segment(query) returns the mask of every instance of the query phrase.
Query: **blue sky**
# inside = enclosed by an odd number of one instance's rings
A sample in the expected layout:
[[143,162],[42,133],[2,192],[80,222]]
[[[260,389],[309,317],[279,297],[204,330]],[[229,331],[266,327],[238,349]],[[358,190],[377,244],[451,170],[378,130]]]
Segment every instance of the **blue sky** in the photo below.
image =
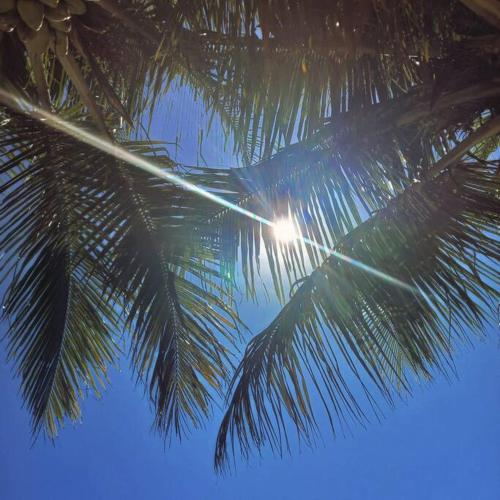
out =
[[[111,384],[101,401],[91,397],[85,402],[83,422],[75,426],[67,425],[54,445],[41,439],[31,448],[29,421],[17,393],[17,387],[5,365],[0,364],[0,386],[3,402],[0,420],[0,498],[7,500],[111,499],[222,500],[278,499],[289,500],[315,499],[358,500],[372,499],[391,500],[496,500],[500,486],[500,392],[499,337],[498,332],[490,331],[488,340],[458,355],[456,363],[460,379],[450,384],[441,377],[428,387],[417,388],[413,398],[396,406],[380,424],[373,422],[367,429],[355,428],[352,437],[332,439],[325,426],[324,443],[313,450],[306,449],[281,459],[269,456],[252,459],[249,464],[238,460],[236,470],[231,476],[217,477],[212,468],[214,443],[220,412],[216,411],[213,419],[204,430],[193,432],[189,440],[165,448],[160,438],[151,431],[152,415],[140,388],[136,388],[124,360],[121,371],[111,372]],[[270,306],[258,311],[264,321],[269,315]],[[247,318],[255,317],[248,308],[243,308]]]
[[[57,499],[164,499],[171,500],[328,499],[345,500],[356,499],[411,500],[415,499],[496,500],[500,489],[500,363],[500,335],[496,329],[491,328],[485,341],[474,342],[474,348],[462,350],[455,359],[459,379],[449,382],[440,376],[432,385],[416,386],[413,399],[399,402],[394,410],[388,410],[382,423],[373,422],[366,429],[354,428],[352,437],[333,439],[324,421],[323,443],[313,450],[304,449],[282,459],[266,454],[261,458],[255,457],[248,463],[237,460],[236,470],[231,476],[217,477],[213,471],[213,449],[221,411],[214,408],[214,417],[204,429],[193,432],[189,439],[165,447],[161,439],[151,431],[152,415],[141,388],[135,386],[125,359],[110,373],[111,384],[100,402],[91,396],[83,403],[83,422],[74,426],[67,425],[54,445],[41,439],[32,448],[28,415],[21,407],[17,381],[12,379],[11,372],[4,362],[0,363],[0,388],[4,403],[0,412],[0,498],[6,500]],[[201,159],[197,153],[200,107],[191,102],[189,94],[178,93],[175,100],[164,108],[176,119],[154,120],[151,137],[172,140],[177,136],[182,146],[178,159],[188,163],[195,163]],[[222,133],[216,128],[203,142],[203,156],[210,165],[230,165],[234,160],[223,148]],[[276,304],[243,304],[240,311],[253,332],[266,325],[276,310]]]

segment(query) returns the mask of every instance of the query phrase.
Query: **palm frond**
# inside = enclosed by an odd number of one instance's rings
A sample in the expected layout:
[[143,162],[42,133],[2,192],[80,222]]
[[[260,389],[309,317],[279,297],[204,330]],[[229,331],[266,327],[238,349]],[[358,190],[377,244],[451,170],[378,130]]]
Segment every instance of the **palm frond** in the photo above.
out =
[[[374,103],[387,101],[403,94],[413,87],[429,79],[435,64],[452,52],[457,41],[492,33],[491,29],[457,2],[443,2],[431,5],[416,1],[388,1],[371,0],[355,2],[342,0],[326,3],[312,0],[305,2],[286,1],[278,4],[271,2],[205,2],[204,10],[182,1],[177,4],[170,19],[177,15],[205,51],[204,61],[213,68],[204,76],[202,88],[210,104],[228,119],[243,154],[252,161],[268,158],[282,146],[290,144],[294,138],[302,140],[311,136],[330,117],[349,110],[361,110]],[[197,59],[186,50],[186,60],[193,56],[192,73],[202,68]]]
[[[132,329],[132,363],[140,380],[150,379],[150,395],[156,407],[156,425],[166,436],[172,428],[179,436],[185,430],[188,420],[196,427],[209,412],[210,388],[219,392],[227,376],[228,351],[238,319],[231,309],[231,299],[217,283],[219,277],[213,250],[199,241],[192,243],[196,236],[194,222],[203,212],[203,200],[199,201],[165,183],[144,175],[132,175],[124,168],[117,172],[121,178],[112,184],[126,189],[114,188],[115,196],[124,198],[117,204],[122,218],[109,244],[105,246],[103,256],[109,263],[109,281],[113,290],[125,294],[128,309],[127,322]],[[183,207],[187,215],[181,218]],[[193,210],[199,216],[189,215]]]
[[[457,68],[456,78],[450,72],[448,82],[442,86],[440,96],[436,98],[433,85],[421,84],[397,99],[373,105],[363,110],[340,113],[310,138],[285,148],[271,158],[250,167],[228,170],[205,169],[202,182],[211,178],[213,182],[206,187],[220,190],[234,203],[270,220],[288,217],[294,220],[302,235],[329,247],[369,215],[385,207],[395,194],[402,192],[417,179],[424,179],[438,157],[450,150],[458,140],[471,133],[486,113],[490,113],[499,103],[499,86],[492,67],[490,73],[482,63],[478,63],[481,73],[458,79],[463,70]],[[298,252],[296,247],[278,245],[271,229],[227,209],[222,209],[209,223],[220,232],[227,268],[233,268],[240,252],[244,277],[250,296],[255,293],[255,269],[259,269],[260,248],[264,248],[271,261],[271,270],[278,298],[284,300],[284,276],[290,284],[304,275],[309,264],[317,267],[321,261],[321,255],[316,249],[306,248]],[[193,179],[200,176],[195,172]]]
[[[166,433],[172,426],[179,434],[187,419],[198,425],[200,414],[207,414],[211,387],[219,391],[227,373],[229,348],[237,325],[237,315],[232,311],[230,297],[222,287],[217,258],[217,249],[192,228],[214,208],[208,201],[137,169],[26,116],[2,109],[3,128],[0,143],[2,154],[2,191],[4,195],[2,235],[6,254],[2,262],[4,279],[12,278],[6,304],[6,316],[15,320],[9,334],[12,358],[26,368],[33,359],[23,359],[23,342],[29,342],[32,327],[40,330],[35,350],[54,349],[67,340],[99,345],[101,337],[112,342],[111,327],[122,306],[127,312],[128,325],[132,330],[132,362],[140,379],[149,385],[152,400],[157,405],[156,426]],[[59,421],[66,416],[77,418],[78,378],[72,373],[74,385],[65,392],[51,392],[50,385],[37,389],[48,391]],[[124,141],[121,145],[136,154],[141,154],[168,169],[174,168],[174,163],[160,151],[160,146],[148,141]],[[54,418],[50,417],[49,434],[55,434]],[[102,368],[101,357],[87,362]],[[105,321],[110,325],[101,332],[96,328]],[[78,368],[88,377],[85,363]]]
[[315,390],[323,402],[334,431],[349,419],[362,421],[366,418],[360,396],[376,407],[375,388],[391,402],[393,389],[410,390],[407,372],[430,378],[434,366],[444,370],[455,339],[466,339],[468,329],[479,334],[499,281],[494,271],[500,255],[497,246],[499,212],[497,167],[486,167],[480,164],[460,164],[433,180],[415,184],[375,215],[338,242],[335,249],[342,254],[415,287],[414,293],[402,289],[332,255],[298,286],[292,298],[269,326],[251,341],[234,377],[229,405],[219,431],[215,460],[217,469],[227,465],[229,443],[237,438],[242,452],[247,457],[253,444],[259,449],[266,443],[280,452],[287,444],[287,427],[282,414],[287,415],[301,437],[310,443],[314,438],[315,420],[308,392]]
[[[86,192],[79,184],[80,170],[92,157],[83,157],[71,145],[73,164],[69,161],[68,152],[57,138],[35,130],[25,121],[16,127],[11,127],[20,117],[4,118],[0,140],[3,152],[0,170],[2,205],[1,213],[0,242],[4,256],[2,264],[2,279],[10,278],[5,298],[3,314],[9,321],[7,333],[9,359],[15,363],[21,382],[23,397],[32,415],[34,434],[44,429],[50,437],[55,437],[59,427],[67,417],[76,421],[80,416],[79,400],[90,389],[98,394],[106,379],[107,366],[114,361],[118,350],[114,336],[117,318],[113,306],[102,298],[103,274],[95,270],[95,264],[85,245],[86,234],[95,230],[93,223],[82,210],[85,203]],[[16,145],[15,134],[20,134],[20,140]]]

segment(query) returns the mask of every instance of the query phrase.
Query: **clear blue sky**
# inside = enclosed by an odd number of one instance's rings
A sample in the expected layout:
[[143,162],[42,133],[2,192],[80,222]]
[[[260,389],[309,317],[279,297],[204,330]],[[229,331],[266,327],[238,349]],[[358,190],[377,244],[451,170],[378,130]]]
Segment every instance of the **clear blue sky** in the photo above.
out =
[[[3,355],[0,365],[0,390],[3,398],[0,416],[0,500],[112,499],[219,500],[281,499],[390,500],[497,500],[500,489],[500,334],[492,328],[485,342],[475,342],[474,348],[461,352],[455,360],[460,379],[449,383],[441,377],[428,387],[416,388],[414,397],[407,402],[400,402],[381,424],[373,423],[366,429],[354,428],[353,437],[333,439],[324,424],[324,443],[314,450],[306,449],[281,459],[270,456],[255,458],[248,464],[238,460],[236,472],[229,476],[216,477],[212,463],[215,437],[221,413],[215,408],[214,416],[205,429],[193,432],[189,439],[165,448],[161,439],[150,430],[152,415],[141,389],[134,386],[125,358],[120,369],[111,371],[111,385],[100,402],[91,397],[83,404],[83,422],[75,426],[67,425],[54,445],[41,439],[31,448],[29,417],[21,407],[17,381],[13,381]],[[197,129],[193,125],[199,116],[185,95],[168,111],[179,117],[179,112],[193,121],[180,123],[182,149],[178,158],[189,163],[196,160]],[[242,312],[252,330],[256,331],[270,319],[276,305],[243,305]],[[205,140],[204,155],[211,164],[231,163],[231,159],[221,153],[222,141],[218,133]],[[176,135],[176,131],[155,121],[152,136],[171,140]]]
[[0,364],[0,388],[3,402],[0,414],[0,497],[4,500],[156,499],[173,500],[281,500],[372,500],[497,500],[500,489],[500,374],[498,332],[491,331],[489,340],[460,355],[456,363],[461,379],[450,384],[442,379],[415,394],[407,403],[400,403],[381,424],[374,423],[365,430],[356,428],[353,437],[334,440],[325,432],[324,445],[283,459],[268,457],[253,460],[248,464],[239,461],[235,475],[218,478],[213,474],[212,459],[219,412],[206,429],[193,433],[190,439],[165,449],[162,442],[150,429],[152,417],[140,388],[135,388],[124,362],[122,372],[111,373],[112,384],[100,402],[91,397],[85,402],[83,423],[65,428],[54,446],[41,440],[31,449],[28,415],[21,408],[17,388],[4,364]]

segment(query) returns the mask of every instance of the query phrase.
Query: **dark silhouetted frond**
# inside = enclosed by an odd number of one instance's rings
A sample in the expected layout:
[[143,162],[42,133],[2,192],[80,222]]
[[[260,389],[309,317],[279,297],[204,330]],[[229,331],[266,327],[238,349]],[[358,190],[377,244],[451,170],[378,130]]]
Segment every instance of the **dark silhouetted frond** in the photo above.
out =
[[9,278],[3,313],[9,323],[7,334],[9,359],[15,363],[21,382],[23,396],[32,415],[34,434],[43,429],[53,438],[66,417],[76,421],[80,416],[79,400],[90,389],[98,393],[106,380],[107,366],[114,361],[118,349],[115,343],[116,313],[111,304],[103,299],[103,273],[96,266],[85,242],[88,232],[95,232],[94,222],[84,210],[88,194],[80,183],[95,156],[82,154],[86,148],[68,144],[22,117],[3,113],[0,140],[2,150],[0,173],[2,184],[0,191],[2,199],[0,237],[2,252],[2,279]]
[[[237,439],[244,456],[248,454],[253,443],[259,449],[267,442],[277,451],[287,446],[285,415],[294,423],[300,435],[310,443],[313,438],[315,421],[307,392],[313,390],[320,394],[334,431],[350,418],[363,421],[365,416],[360,397],[363,393],[376,410],[376,398],[371,392],[376,387],[390,402],[393,388],[409,390],[407,371],[430,378],[433,367],[445,368],[455,339],[466,339],[468,328],[479,335],[498,282],[494,270],[500,256],[497,243],[499,215],[497,168],[474,164],[460,164],[433,180],[414,184],[382,210],[339,241],[334,249],[349,260],[331,256],[298,286],[291,299],[270,325],[251,341],[233,380],[231,400],[219,432],[216,454],[216,466],[220,469],[227,465],[229,443]],[[357,266],[357,261],[414,287],[414,293]]]
[[[97,389],[97,380],[104,377],[105,365],[114,355],[112,333],[117,315],[124,306],[132,333],[132,362],[140,379],[150,386],[151,396],[157,407],[157,426],[166,433],[172,424],[179,433],[186,418],[198,425],[200,414],[207,414],[211,388],[219,392],[227,375],[228,353],[238,323],[217,264],[217,239],[204,241],[195,226],[216,208],[208,201],[118,160],[26,116],[3,109],[0,142],[2,150],[2,263],[3,279],[11,279],[5,305],[5,314],[12,324],[9,334],[11,358],[18,363],[36,428],[45,418],[49,434],[55,434],[57,421],[61,422],[65,416],[77,419],[80,380]],[[161,146],[147,141],[128,141],[120,144],[130,151],[150,159],[163,168],[171,169],[176,166],[161,151]],[[42,357],[37,370],[54,370],[46,375],[28,369],[36,356]],[[71,359],[60,358],[69,367],[58,368],[59,353],[66,353]]]
[[[424,179],[436,160],[472,131],[487,113],[491,113],[500,103],[499,81],[494,68],[484,70],[485,64],[474,61],[474,73],[466,78],[462,76],[463,68],[449,74],[449,80],[443,85],[439,98],[435,99],[433,85],[420,85],[397,99],[373,105],[363,110],[339,113],[307,140],[286,147],[270,159],[249,167],[227,170],[205,170],[206,178],[195,173],[192,180],[212,181],[207,187],[220,190],[232,202],[272,221],[285,217],[293,219],[302,235],[323,245],[331,246],[369,215],[385,207],[395,195],[402,192],[416,180]],[[220,232],[226,266],[232,268],[241,255],[241,265],[249,294],[255,295],[255,273],[259,268],[261,251],[265,248],[278,297],[284,301],[285,280],[289,284],[304,276],[309,265],[318,266],[322,258],[318,250],[307,246],[299,250],[296,245],[279,245],[271,229],[224,207],[209,223]],[[484,74],[476,76],[481,67]]]

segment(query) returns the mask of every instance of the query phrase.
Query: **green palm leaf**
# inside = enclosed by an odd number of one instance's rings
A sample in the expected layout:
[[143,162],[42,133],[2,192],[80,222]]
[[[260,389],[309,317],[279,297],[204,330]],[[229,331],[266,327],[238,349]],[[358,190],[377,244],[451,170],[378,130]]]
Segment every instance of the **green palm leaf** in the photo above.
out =
[[[204,10],[182,1],[175,6],[174,13],[198,38],[198,43],[206,52],[203,60],[214,67],[203,79],[202,90],[211,107],[222,113],[234,130],[243,154],[252,161],[270,157],[281,146],[290,144],[295,136],[299,141],[310,137],[333,115],[349,111],[360,111],[373,104],[390,100],[405,93],[414,86],[430,80],[436,64],[454,50],[458,40],[474,39],[491,32],[490,28],[457,2],[444,2],[430,5],[422,2],[369,0],[356,2],[341,0],[327,3],[311,0],[306,2],[285,1],[278,4],[271,2],[205,2]],[[198,60],[194,59],[189,68],[202,68]]]
[[[116,357],[117,347],[114,337],[116,326],[116,314],[111,305],[102,298],[103,274],[95,269],[95,263],[85,244],[86,234],[93,232],[92,221],[82,211],[87,194],[81,188],[78,167],[86,167],[78,151],[70,147],[75,163],[68,164],[64,145],[52,135],[33,130],[28,122],[19,116],[4,117],[0,142],[3,148],[1,176],[5,180],[0,189],[2,204],[1,244],[4,254],[2,269],[3,278],[10,277],[2,314],[10,320],[7,334],[9,359],[14,361],[21,380],[23,396],[32,415],[34,432],[38,433],[42,428],[52,437],[56,436],[58,426],[68,417],[76,421],[80,416],[79,401],[88,388],[98,392],[106,380],[107,367]],[[20,134],[22,138],[14,149],[16,134]]]
[[[166,434],[173,427],[179,435],[185,428],[185,419],[198,426],[202,415],[208,414],[211,397],[209,388],[219,392],[227,375],[228,349],[237,320],[230,307],[230,298],[218,284],[218,273],[212,249],[204,248],[204,242],[192,243],[194,222],[198,218],[189,212],[203,213],[204,201],[190,200],[189,196],[156,179],[121,170],[119,176],[133,178],[132,191],[115,188],[115,195],[124,197],[118,206],[123,218],[102,255],[110,262],[109,282],[114,290],[124,293],[128,309],[127,322],[132,329],[132,362],[140,379],[149,379],[151,397],[156,406],[156,426]],[[187,217],[179,218],[183,206]],[[115,186],[128,184],[122,179]]]
[[393,388],[409,390],[407,371],[426,377],[431,377],[433,367],[445,368],[454,340],[466,338],[466,331],[480,332],[498,282],[494,267],[500,256],[494,235],[498,233],[498,177],[495,168],[474,164],[461,164],[434,179],[409,188],[389,205],[338,242],[334,249],[343,254],[417,288],[413,294],[333,256],[329,258],[299,285],[292,298],[269,326],[251,341],[232,382],[232,396],[218,435],[215,467],[222,468],[227,465],[228,440],[238,439],[243,454],[248,456],[252,445],[261,448],[266,442],[279,451],[287,442],[283,414],[287,415],[307,442],[313,440],[315,421],[308,394],[312,387],[320,395],[334,429],[350,418],[363,421],[365,416],[359,397],[363,393],[370,404],[375,405],[373,390],[377,389],[391,402]]
[[[465,69],[457,65],[456,72],[448,71],[448,81],[442,86],[440,96],[436,100],[433,85],[421,84],[397,99],[371,106],[363,110],[340,113],[308,139],[285,148],[270,159],[249,167],[227,171],[206,169],[207,178],[215,181],[208,187],[220,189],[233,202],[272,221],[289,216],[295,221],[302,235],[324,245],[330,246],[361,222],[364,217],[385,207],[394,195],[403,191],[417,179],[425,178],[439,155],[445,154],[459,139],[472,130],[482,114],[494,109],[498,102],[499,88],[494,68],[487,70],[485,61],[479,62],[477,55],[463,63],[468,68],[483,69],[480,76],[461,77]],[[318,266],[322,257],[315,248],[305,248],[300,251],[295,247],[277,245],[273,230],[224,208],[210,223],[220,231],[228,267],[233,267],[240,251],[243,273],[250,296],[255,293],[255,269],[259,269],[260,247],[264,247],[271,260],[271,270],[278,298],[284,300],[284,287],[282,276],[288,276],[289,284],[302,277],[309,264]]]
[[[150,385],[151,398],[157,406],[157,427],[166,433],[173,426],[179,434],[187,419],[198,425],[200,416],[208,412],[212,389],[219,392],[227,375],[228,355],[237,321],[230,298],[222,287],[217,260],[217,250],[193,230],[194,225],[214,209],[208,202],[60,133],[33,119],[3,109],[2,137],[2,192],[4,197],[1,234],[6,255],[3,260],[3,279],[11,279],[4,312],[13,322],[10,330],[11,356],[19,365],[27,387],[38,385],[36,394],[25,393],[34,415],[36,429],[46,414],[48,434],[55,435],[56,427],[65,417],[77,418],[80,379],[94,387],[105,371],[104,363],[114,358],[112,330],[121,307],[127,311],[127,322],[132,331],[132,361],[139,378]],[[152,159],[165,168],[175,168],[170,159],[161,155],[158,146],[148,141],[122,142],[128,150]],[[47,375],[27,371],[35,356],[41,357],[40,366],[53,370]],[[75,346],[85,342],[88,346],[89,354],[81,347],[81,361]],[[66,374],[67,380],[53,382],[54,374]],[[60,358],[64,368],[57,368]],[[54,361],[44,359],[53,355]]]

